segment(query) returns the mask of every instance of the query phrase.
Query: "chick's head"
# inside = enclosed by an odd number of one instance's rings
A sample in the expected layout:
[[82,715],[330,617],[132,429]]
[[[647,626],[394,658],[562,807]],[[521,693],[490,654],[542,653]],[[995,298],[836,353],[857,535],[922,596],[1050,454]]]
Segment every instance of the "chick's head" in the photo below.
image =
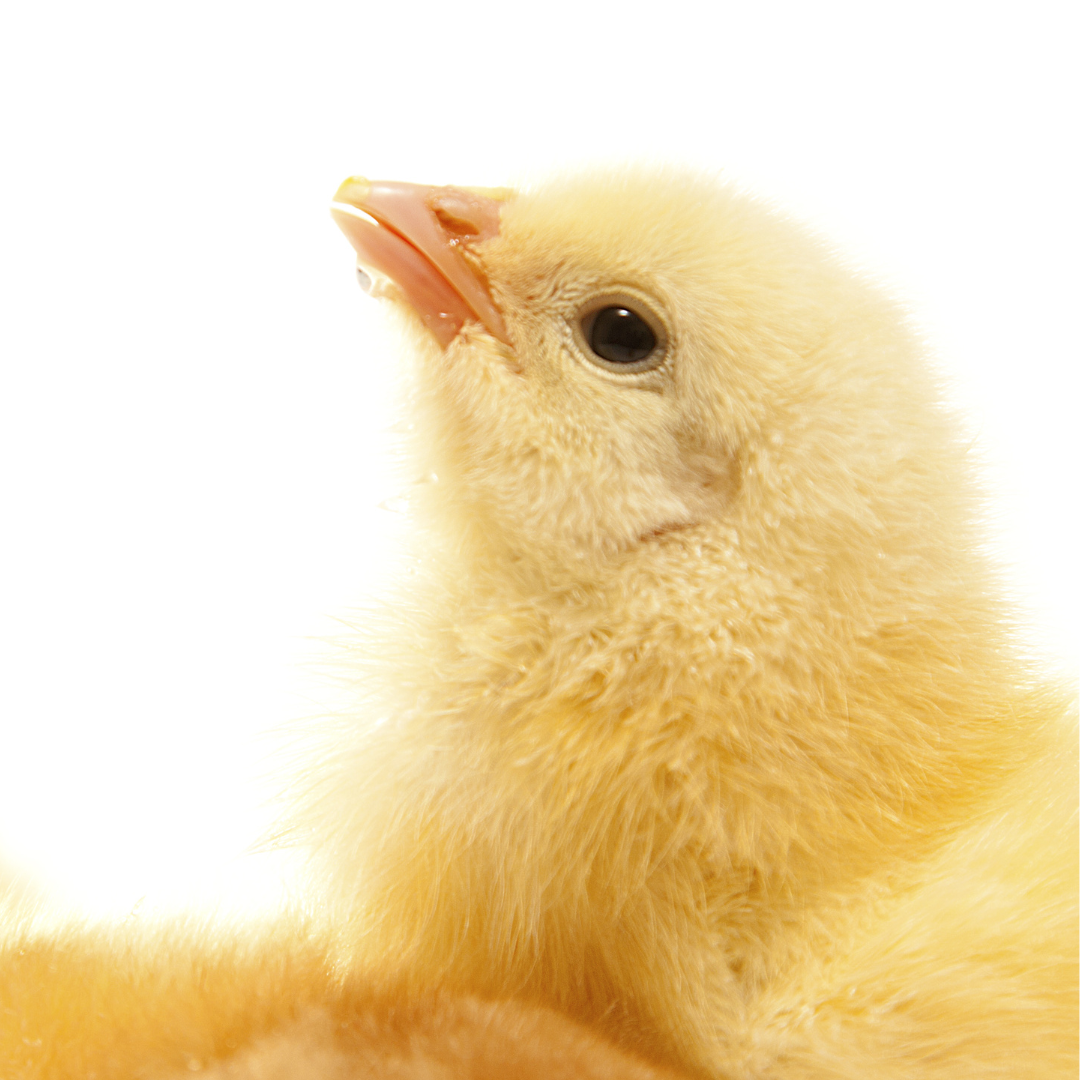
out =
[[[765,552],[832,559],[858,535],[876,545],[889,530],[909,533],[941,471],[945,429],[929,406],[934,390],[893,307],[843,269],[817,241],[762,205],[706,177],[658,170],[560,179],[496,198],[436,188],[427,203],[465,275],[480,283],[502,321],[465,309],[441,342],[411,315],[418,338],[418,389],[434,467],[448,504],[482,543],[540,565],[587,569],[690,530],[728,529],[747,558]],[[480,214],[444,209],[458,197],[486,201],[488,217],[478,226]]]

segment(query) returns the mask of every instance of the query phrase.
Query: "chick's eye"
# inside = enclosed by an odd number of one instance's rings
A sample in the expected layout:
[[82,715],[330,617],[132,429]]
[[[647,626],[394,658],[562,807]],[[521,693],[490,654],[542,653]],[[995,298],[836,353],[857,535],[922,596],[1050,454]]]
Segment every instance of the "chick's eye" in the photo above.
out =
[[609,362],[619,364],[629,364],[643,361],[651,355],[657,346],[657,339],[651,327],[635,311],[623,306],[608,306],[595,313],[587,330],[587,342],[596,355]]

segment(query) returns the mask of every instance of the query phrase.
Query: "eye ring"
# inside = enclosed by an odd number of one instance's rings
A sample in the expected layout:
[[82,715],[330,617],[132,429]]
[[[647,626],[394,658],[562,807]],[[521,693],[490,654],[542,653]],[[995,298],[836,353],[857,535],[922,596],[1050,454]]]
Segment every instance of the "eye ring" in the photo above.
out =
[[668,349],[668,336],[664,322],[657,314],[653,305],[633,293],[613,292],[593,297],[579,309],[573,320],[574,337],[581,353],[590,363],[603,370],[622,376],[654,370],[664,364]]

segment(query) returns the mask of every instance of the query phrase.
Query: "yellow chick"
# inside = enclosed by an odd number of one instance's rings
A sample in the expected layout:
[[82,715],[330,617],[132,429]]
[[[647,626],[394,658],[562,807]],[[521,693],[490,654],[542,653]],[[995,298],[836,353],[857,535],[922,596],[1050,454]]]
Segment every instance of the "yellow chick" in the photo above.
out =
[[895,307],[808,235],[756,202],[699,177],[661,170],[580,176],[515,194],[347,180],[333,208],[372,291],[398,299],[415,338],[419,471],[437,476],[418,496],[420,585],[376,622],[365,645],[373,720],[343,725],[311,786],[303,818],[337,897],[351,963],[407,981],[547,1004],[658,1060],[713,1078],[1072,1076],[1076,1067],[1075,711],[1067,691],[1043,684],[1013,643],[1008,609],[984,556],[972,466],[915,335]]
[[759,204],[705,178],[659,170],[579,176],[516,193],[348,180],[333,207],[372,293],[391,297],[412,339],[411,404],[415,411],[416,542],[407,586],[369,621],[355,652],[366,698],[330,732],[294,815],[331,897],[329,928],[296,923],[241,936],[191,929],[155,934],[24,936],[0,956],[0,1075],[49,1078],[205,1075],[224,1078],[493,1077],[669,1078],[666,1068],[717,1080],[942,1080],[1076,1075],[1076,715],[1069,695],[1022,660],[983,549],[971,464],[914,335],[895,308],[808,235]]

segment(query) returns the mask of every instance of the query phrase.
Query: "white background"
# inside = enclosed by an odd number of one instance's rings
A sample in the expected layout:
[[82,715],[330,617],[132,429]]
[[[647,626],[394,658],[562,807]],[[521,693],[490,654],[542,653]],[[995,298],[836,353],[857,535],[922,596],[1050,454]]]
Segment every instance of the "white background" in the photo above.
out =
[[1075,39],[1066,4],[568,4],[234,3],[104,3],[19,5],[0,31],[2,354],[0,393],[0,856],[14,881],[90,914],[125,912],[144,895],[154,905],[271,903],[288,868],[273,858],[239,858],[270,820],[266,730],[319,709],[324,691],[301,664],[375,579],[394,532],[380,442],[393,357],[376,306],[355,287],[351,253],[326,214],[329,196],[348,173],[438,183],[498,184],[554,166],[607,159],[671,159],[723,170],[824,231],[910,303],[970,420],[973,443],[985,459],[1000,549],[1048,652],[1067,671],[1075,667],[1077,586],[1075,540],[1077,214]]

